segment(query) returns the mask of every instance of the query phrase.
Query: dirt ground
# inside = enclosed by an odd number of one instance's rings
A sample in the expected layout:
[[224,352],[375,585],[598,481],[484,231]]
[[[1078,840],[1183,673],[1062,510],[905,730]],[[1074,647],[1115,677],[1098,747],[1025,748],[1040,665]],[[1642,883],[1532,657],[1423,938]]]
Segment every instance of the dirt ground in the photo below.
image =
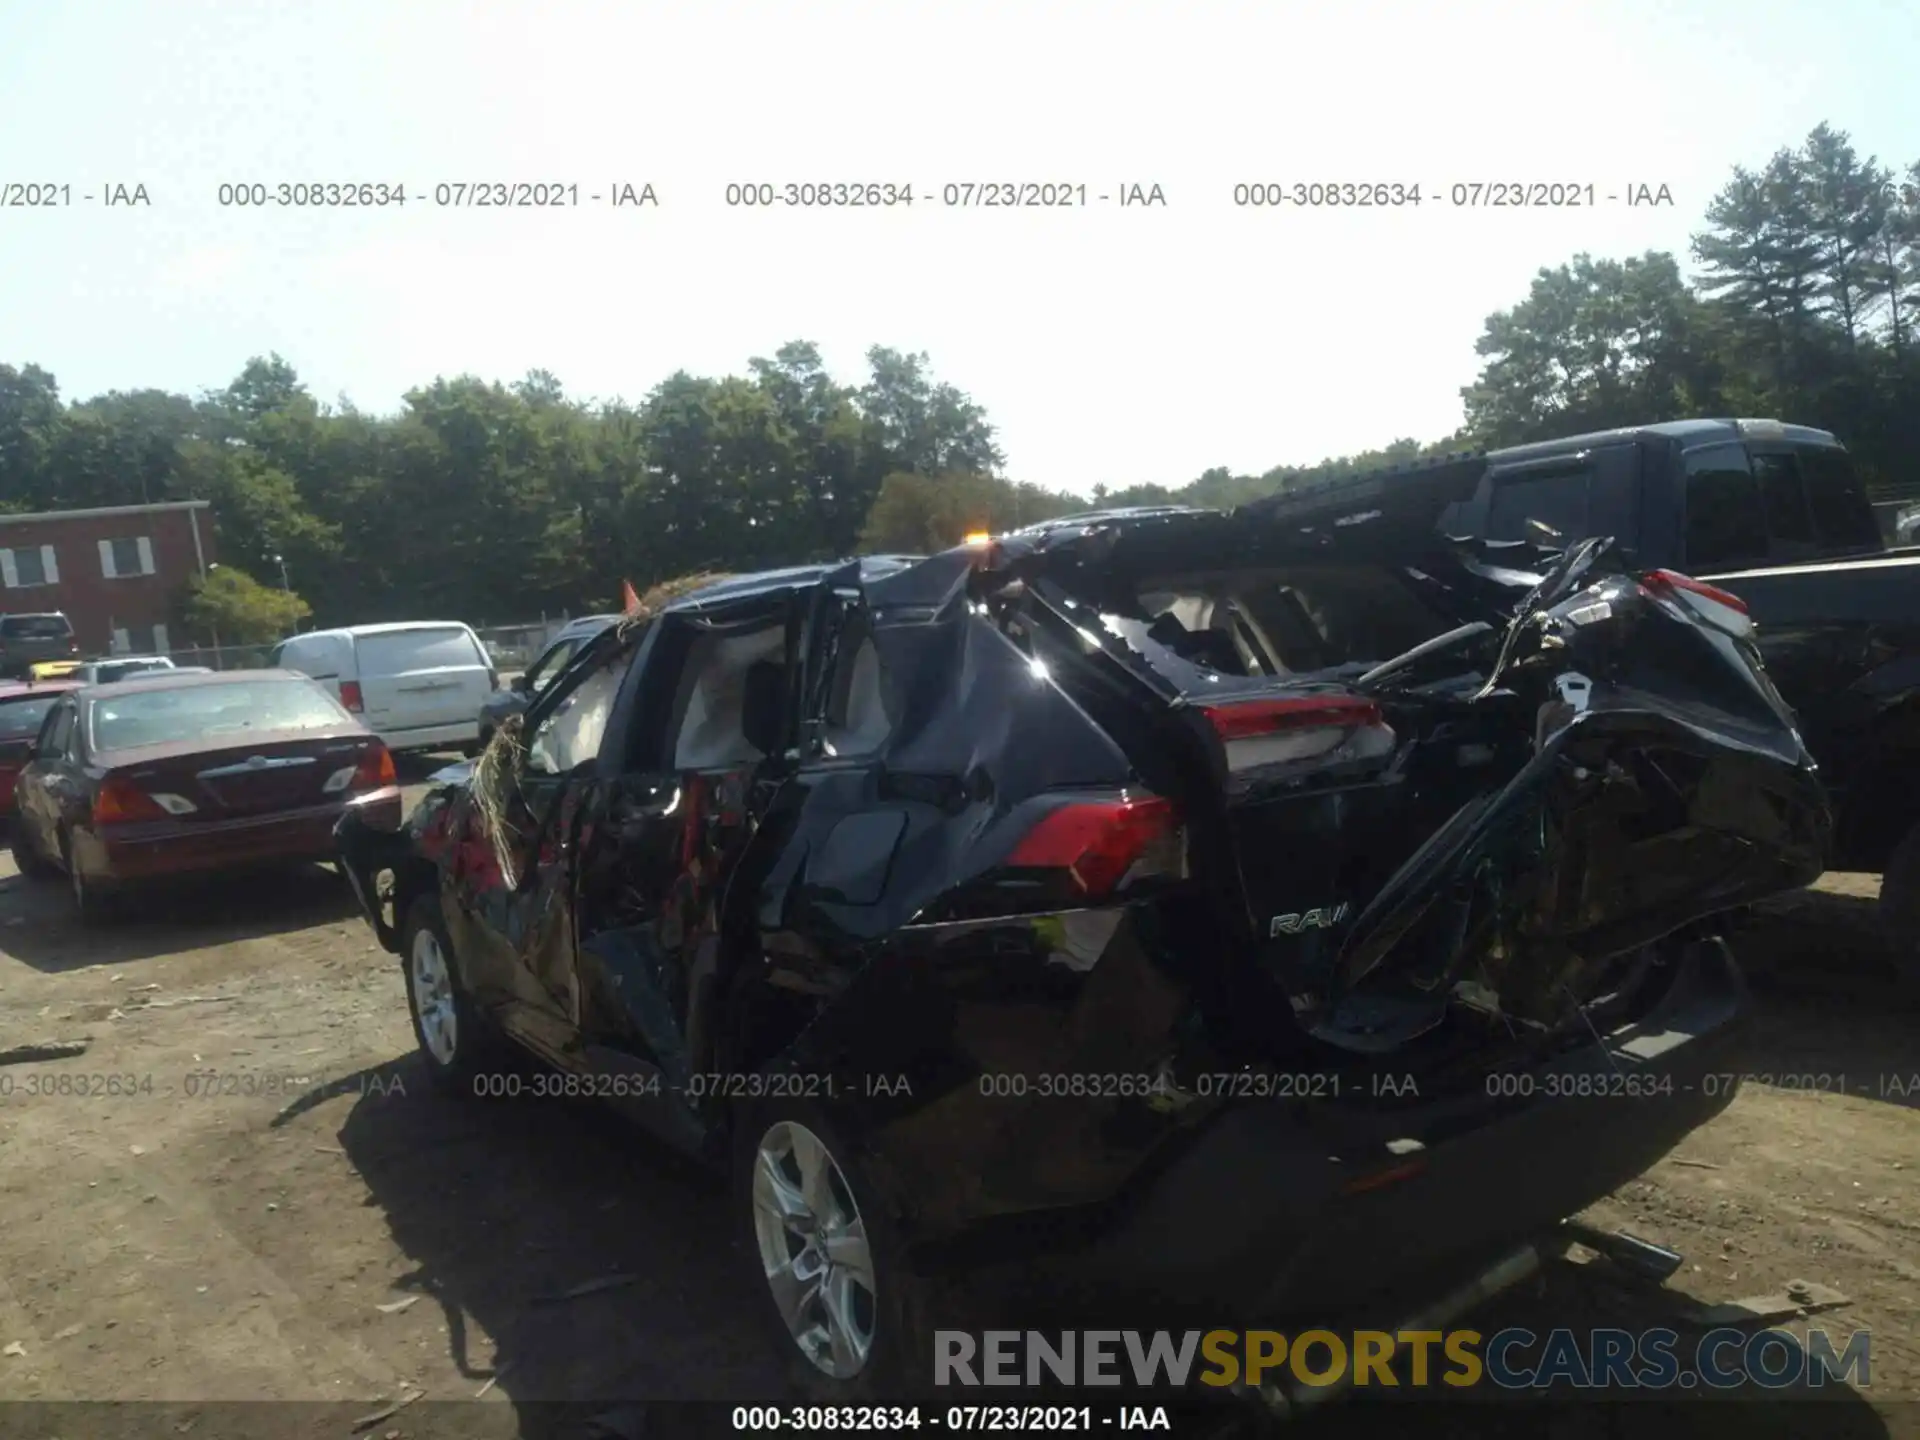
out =
[[[230,890],[184,891],[107,929],[81,930],[60,886],[30,884],[0,859],[0,1046],[85,1039],[85,1054],[0,1068],[0,1399],[169,1402],[126,1415],[127,1433],[213,1434],[207,1408],[221,1401],[333,1401],[314,1433],[414,1436],[439,1402],[459,1401],[457,1434],[518,1434],[545,1400],[746,1399],[779,1395],[780,1379],[757,1332],[716,1182],[594,1112],[553,1102],[474,1103],[435,1097],[416,1068],[398,964],[375,947],[341,880],[319,868]],[[1850,1302],[1815,1321],[1834,1332],[1872,1331],[1871,1384],[1840,1411],[1824,1402],[1804,1434],[1920,1434],[1920,1013],[1896,990],[1869,930],[1873,879],[1843,875],[1783,904],[1739,940],[1761,998],[1762,1034],[1750,1068],[1777,1081],[1747,1084],[1730,1110],[1590,1217],[1684,1252],[1687,1261],[1665,1290],[1709,1303],[1781,1291],[1796,1279],[1836,1288]],[[105,1411],[0,1406],[0,1434],[108,1434]],[[1548,1329],[1540,1298],[1503,1301]]]

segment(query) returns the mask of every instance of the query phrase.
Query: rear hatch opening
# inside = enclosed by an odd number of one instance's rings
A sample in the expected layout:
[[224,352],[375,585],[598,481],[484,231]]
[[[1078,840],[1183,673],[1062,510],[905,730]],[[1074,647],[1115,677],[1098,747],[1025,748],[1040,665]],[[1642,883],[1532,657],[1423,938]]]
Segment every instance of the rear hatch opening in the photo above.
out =
[[1681,931],[1707,895],[1751,883],[1751,850],[1699,822],[1747,778],[1669,735],[1596,739],[1574,757],[1538,757],[1536,708],[1501,690],[1481,697],[1487,654],[1465,647],[1458,675],[1363,695],[1353,682],[1382,662],[1460,626],[1463,610],[1436,603],[1387,565],[1328,562],[1102,578],[1097,593],[1072,594],[1038,576],[1001,594],[1000,624],[1122,745],[1151,789],[1172,799],[1186,819],[1190,875],[1208,898],[1229,956],[1220,979],[1225,1042],[1247,1062],[1376,1072],[1384,1062],[1477,1086],[1493,1067],[1534,1062],[1632,1020],[1670,988]]

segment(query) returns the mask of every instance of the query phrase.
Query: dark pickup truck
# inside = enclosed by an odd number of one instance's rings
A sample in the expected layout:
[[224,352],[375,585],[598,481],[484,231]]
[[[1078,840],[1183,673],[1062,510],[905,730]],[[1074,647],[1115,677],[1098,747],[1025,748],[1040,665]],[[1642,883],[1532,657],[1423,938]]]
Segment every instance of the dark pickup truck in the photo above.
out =
[[1737,596],[1747,606],[1767,669],[1798,717],[1806,744],[1822,768],[1836,819],[1830,868],[1883,873],[1882,910],[1908,955],[1920,954],[1920,548],[1886,549],[1867,494],[1844,447],[1827,431],[1761,419],[1700,419],[1595,433],[1491,452],[1471,495],[1444,510],[1439,526],[1448,533],[1487,540],[1538,541],[1542,524],[1567,540],[1611,534],[1639,567],[1680,572]]

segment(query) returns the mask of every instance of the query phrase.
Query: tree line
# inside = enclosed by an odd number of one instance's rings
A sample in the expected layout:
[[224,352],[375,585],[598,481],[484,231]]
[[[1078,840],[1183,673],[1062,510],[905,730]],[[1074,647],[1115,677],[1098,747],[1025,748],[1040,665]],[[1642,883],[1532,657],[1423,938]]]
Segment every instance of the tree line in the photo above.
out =
[[[228,637],[271,638],[304,611],[325,624],[428,615],[495,623],[613,606],[623,578],[638,586],[697,569],[740,571],[866,551],[916,552],[1086,507],[1087,499],[1011,477],[984,407],[933,373],[928,356],[875,346],[857,386],[830,377],[814,344],[794,340],[733,376],[670,375],[637,403],[575,400],[544,370],[508,386],[461,375],[410,391],[394,415],[319,402],[280,356],[253,359],[227,388],[193,397],[149,388],[67,403],[44,368],[0,365],[0,512],[209,498],[224,564],[216,591],[181,599],[190,628],[217,618]],[[1093,503],[1234,505],[1289,484],[1466,447],[1495,446],[1686,415],[1767,415],[1835,430],[1878,495],[1920,494],[1920,160],[1892,170],[1825,123],[1757,168],[1738,166],[1707,208],[1687,260],[1659,251],[1617,260],[1582,254],[1537,274],[1521,302],[1486,319],[1457,433],[1253,475],[1215,466],[1184,485],[1095,486]]]

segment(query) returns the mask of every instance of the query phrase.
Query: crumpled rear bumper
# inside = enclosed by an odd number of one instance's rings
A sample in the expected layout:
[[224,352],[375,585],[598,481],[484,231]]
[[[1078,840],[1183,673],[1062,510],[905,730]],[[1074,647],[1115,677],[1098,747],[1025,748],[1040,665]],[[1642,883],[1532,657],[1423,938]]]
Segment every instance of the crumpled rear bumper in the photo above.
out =
[[1532,1241],[1644,1172],[1731,1102],[1751,1017],[1746,989],[1724,944],[1695,946],[1666,998],[1643,1019],[1532,1071],[1488,1077],[1488,1092],[1394,1110],[1246,1102],[1219,1114],[1152,1180],[1126,1216],[1069,1264],[1107,1293],[1207,1312],[1208,1323],[1270,1325],[1299,1317],[1319,1321],[1427,1300],[1460,1269]]

